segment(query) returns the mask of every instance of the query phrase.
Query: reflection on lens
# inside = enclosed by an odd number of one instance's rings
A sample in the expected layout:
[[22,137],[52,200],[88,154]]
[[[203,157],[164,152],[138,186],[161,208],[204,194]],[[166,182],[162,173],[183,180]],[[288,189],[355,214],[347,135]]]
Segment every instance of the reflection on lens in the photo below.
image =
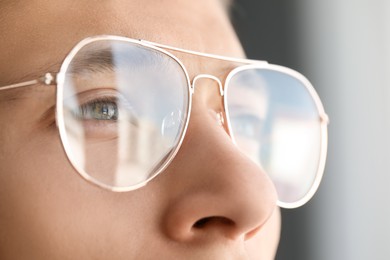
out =
[[[294,203],[304,198],[312,187],[318,170],[321,152],[321,124],[318,109],[314,100],[309,91],[301,81],[281,71],[259,68],[237,70],[231,78],[226,88],[225,99],[232,135],[238,147],[263,168],[274,182],[280,201],[284,203]],[[241,120],[244,114],[247,120]]]
[[85,45],[75,54],[67,69],[63,87],[63,112],[65,133],[62,137],[68,157],[77,170],[85,177],[102,186],[110,188],[128,188],[145,182],[156,175],[165,165],[180,142],[184,130],[189,104],[188,81],[185,73],[176,60],[162,52],[131,42],[115,40],[97,40]]

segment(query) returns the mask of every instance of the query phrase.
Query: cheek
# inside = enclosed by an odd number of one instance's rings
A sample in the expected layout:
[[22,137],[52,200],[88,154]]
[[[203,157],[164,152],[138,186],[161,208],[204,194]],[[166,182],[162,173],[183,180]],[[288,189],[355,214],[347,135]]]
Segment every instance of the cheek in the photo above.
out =
[[261,231],[257,233],[254,237],[246,241],[245,246],[248,253],[249,259],[263,259],[268,260],[274,259],[279,241],[280,236],[281,222],[281,216],[280,209],[277,207],[266,224]]
[[[130,223],[146,221],[142,215],[144,202],[141,206],[136,201],[143,201],[145,194],[139,193],[129,196],[107,192],[88,183],[75,172],[68,162],[64,153],[57,133],[54,129],[52,133],[41,131],[33,134],[29,133],[14,133],[8,142],[3,143],[3,151],[0,155],[0,182],[4,186],[0,190],[0,252],[15,252],[19,254],[16,258],[29,258],[33,256],[39,259],[69,258],[69,251],[76,257],[86,259],[90,257],[91,252],[98,250],[99,257],[105,255],[109,258],[109,248],[115,248],[113,244],[125,243],[120,248],[137,248],[141,248],[142,233],[137,231],[136,225]],[[0,259],[4,256],[0,253]]]
[[[0,192],[0,222],[2,239],[7,236],[6,244],[0,250],[6,250],[13,251],[20,247],[20,252],[30,253],[34,255],[41,250],[48,250],[55,239],[56,233],[60,234],[61,230],[53,224],[57,219],[58,212],[63,211],[64,203],[67,199],[62,192],[69,184],[65,177],[71,171],[67,165],[66,160],[62,152],[61,145],[55,134],[31,133],[25,132],[20,128],[14,127],[12,134],[8,134],[8,138],[3,145],[4,149],[0,157],[0,180],[3,186]],[[58,229],[54,232],[49,230]]]

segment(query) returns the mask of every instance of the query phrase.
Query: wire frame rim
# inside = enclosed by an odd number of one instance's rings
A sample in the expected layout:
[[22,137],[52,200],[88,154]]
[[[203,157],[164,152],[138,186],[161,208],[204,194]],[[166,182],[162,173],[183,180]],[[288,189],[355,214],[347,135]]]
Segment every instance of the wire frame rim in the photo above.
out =
[[250,69],[257,69],[273,71],[283,73],[296,79],[301,82],[312,98],[318,111],[320,127],[320,151],[316,175],[314,180],[310,188],[303,197],[293,202],[284,202],[278,199],[277,201],[277,205],[283,208],[289,208],[287,209],[297,208],[307,203],[314,195],[318,189],[324,173],[327,154],[328,135],[327,130],[327,126],[328,122],[323,118],[328,118],[326,114],[322,103],[316,91],[308,79],[300,73],[292,69],[283,66],[265,63],[263,64],[251,64],[238,67],[232,70],[228,75],[224,83],[224,99],[223,99],[229,133],[235,145],[237,145],[231,126],[227,99],[229,84],[232,78],[239,72]]
[[[135,190],[145,185],[156,177],[168,167],[178,152],[183,142],[188,126],[190,118],[192,105],[192,90],[188,73],[182,62],[172,54],[160,48],[139,40],[135,40],[130,38],[118,36],[103,35],[99,36],[95,36],[86,38],[76,44],[66,57],[61,66],[60,71],[57,76],[56,103],[57,124],[63,149],[69,162],[79,175],[85,180],[97,186],[110,191],[119,192],[125,192]],[[116,186],[108,185],[94,178],[74,162],[72,150],[68,141],[65,126],[63,103],[63,96],[66,73],[71,62],[77,53],[84,47],[91,43],[100,41],[112,41],[125,42],[149,48],[159,52],[173,59],[180,67],[183,71],[186,81],[188,97],[188,100],[186,108],[188,112],[177,144],[174,149],[170,152],[168,157],[155,173],[142,182],[133,185],[125,186]]]

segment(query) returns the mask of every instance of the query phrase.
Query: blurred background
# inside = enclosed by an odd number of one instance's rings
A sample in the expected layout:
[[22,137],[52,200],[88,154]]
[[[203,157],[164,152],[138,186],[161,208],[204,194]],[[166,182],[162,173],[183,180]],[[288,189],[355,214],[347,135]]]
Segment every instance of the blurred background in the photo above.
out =
[[236,0],[231,16],[249,58],[267,60],[271,63],[284,65],[297,70],[309,78],[322,99],[326,111],[330,117],[328,158],[324,178],[319,190],[313,199],[306,205],[298,209],[282,211],[283,221],[281,242],[276,260],[343,260],[390,259],[390,152],[390,113],[390,1],[382,0],[329,0],[325,1],[301,0],[290,1]]

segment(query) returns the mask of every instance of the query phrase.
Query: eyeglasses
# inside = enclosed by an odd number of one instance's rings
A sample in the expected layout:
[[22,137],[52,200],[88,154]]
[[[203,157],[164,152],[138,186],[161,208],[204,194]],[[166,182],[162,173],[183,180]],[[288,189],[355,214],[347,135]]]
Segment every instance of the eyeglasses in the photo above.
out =
[[[262,61],[233,58],[187,50],[156,43],[116,36],[103,35],[87,38],[78,43],[67,56],[57,74],[46,73],[42,78],[2,87],[0,90],[16,88],[37,84],[56,85],[56,121],[64,150],[71,164],[83,178],[105,189],[121,192],[133,190],[143,186],[164,170],[175,157],[185,136],[191,113],[192,97],[197,79],[207,78],[217,82],[224,108],[224,118],[228,133],[237,147],[263,169],[272,179],[278,194],[278,205],[285,208],[294,208],[302,205],[310,199],[318,188],[324,169],[327,146],[327,129],[328,119],[320,100],[313,87],[306,78],[294,70]],[[182,62],[169,51],[231,63],[234,67],[224,79],[208,74],[199,74],[191,80]]]

